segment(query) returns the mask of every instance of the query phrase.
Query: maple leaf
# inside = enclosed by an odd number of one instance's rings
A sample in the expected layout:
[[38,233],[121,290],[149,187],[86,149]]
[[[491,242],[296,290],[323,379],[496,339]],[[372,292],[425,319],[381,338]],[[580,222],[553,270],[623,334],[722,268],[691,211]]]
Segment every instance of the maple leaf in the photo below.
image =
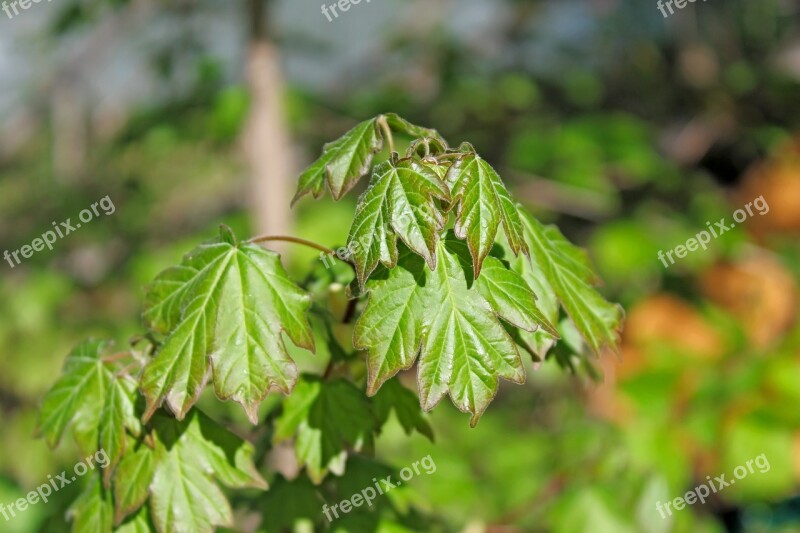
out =
[[[593,287],[599,280],[593,271],[586,252],[570,243],[555,226],[545,226],[529,215],[519,206],[519,211],[523,226],[525,239],[530,244],[530,260],[517,260],[511,265],[542,298],[541,307],[547,319],[555,323],[558,317],[558,302],[562,306],[585,342],[595,354],[599,354],[604,346],[617,351],[619,333],[624,315],[621,306],[609,302]],[[523,339],[527,341],[535,352],[542,357],[552,344],[551,339],[544,335],[528,336],[521,331]]]
[[251,243],[237,242],[228,229],[223,227],[218,240],[198,247],[185,257],[182,264],[159,275],[148,290],[145,320],[153,330],[167,334],[162,346],[145,368],[141,378],[141,388],[148,402],[144,418],[148,419],[164,400],[177,418],[182,419],[195,402],[211,376],[217,396],[221,399],[232,399],[242,404],[251,422],[257,423],[257,407],[270,391],[275,390],[288,394],[296,382],[297,370],[285,347],[281,332],[285,332],[295,345],[314,351],[314,339],[306,315],[311,298],[290,279],[281,264],[278,254]]
[[402,385],[397,378],[389,380],[382,385],[373,398],[374,410],[379,422],[379,428],[387,421],[392,410],[408,436],[415,430],[424,435],[430,440],[434,440],[433,429],[421,411],[418,398],[413,392]]
[[77,533],[108,533],[112,532],[114,506],[110,492],[104,489],[100,474],[92,477],[84,490],[68,509],[66,515],[68,520],[72,521],[72,532]]
[[88,340],[79,344],[67,357],[60,378],[44,397],[37,425],[37,433],[43,436],[49,446],[56,447],[65,432],[70,427],[83,454],[89,455],[100,449],[105,451],[109,459],[105,469],[106,485],[125,448],[125,437],[128,432],[135,435],[140,434],[141,426],[135,412],[137,385],[135,379],[121,371],[114,362],[102,359],[109,342],[96,340]]
[[338,139],[324,145],[321,156],[304,171],[299,178],[297,191],[292,201],[292,205],[309,193],[315,198],[319,198],[327,187],[334,199],[338,200],[348,192],[370,169],[375,154],[382,150],[386,134],[391,136],[390,129],[414,138],[423,138],[435,141],[445,147],[446,143],[437,131],[415,125],[393,113],[389,113],[361,122]]
[[472,413],[471,425],[475,424],[496,393],[499,377],[518,383],[524,382],[524,371],[517,347],[498,319],[523,329],[534,330],[541,325],[554,332],[553,326],[544,320],[535,303],[535,296],[523,280],[496,257],[486,256],[486,270],[475,282],[470,267],[470,258],[462,243],[451,236],[438,243],[436,270],[427,269],[421,259],[404,248],[395,268],[383,270],[371,278],[366,287],[370,299],[354,330],[354,344],[357,349],[368,350],[368,393],[373,396],[382,384],[401,370],[411,368],[419,353],[418,378],[421,404],[426,411],[430,410],[448,393],[459,410]]
[[435,268],[436,262],[435,250],[445,219],[435,202],[436,199],[449,201],[450,195],[446,185],[433,170],[412,159],[387,162],[376,168],[368,188],[360,198],[349,234],[347,247],[351,252],[361,287],[380,262],[389,267],[395,266],[397,259],[397,237],[399,236],[409,248],[424,258],[431,268]]
[[152,443],[152,447],[142,444],[134,451],[127,453],[114,475],[115,522],[120,523],[126,516],[139,510],[149,497],[150,503],[150,515],[158,531],[178,531],[211,532],[218,526],[232,527],[231,505],[215,481],[231,488],[251,488],[266,489],[267,485],[252,462],[253,447],[197,410],[193,410],[182,422],[158,412],[151,420],[152,431],[145,440]]
[[467,144],[461,148],[467,154],[456,160],[449,169],[445,178],[450,189],[456,211],[455,235],[461,239],[466,239],[473,259],[473,271],[476,278],[480,275],[484,258],[488,255],[495,243],[497,233],[501,224],[512,251],[517,255],[520,251],[528,254],[528,247],[523,235],[522,223],[513,200],[496,171],[474,151],[472,147]]
[[292,201],[292,205],[309,192],[315,198],[319,198],[324,191],[326,184],[334,199],[338,200],[356,184],[359,179],[368,173],[374,156],[383,147],[383,141],[378,129],[378,117],[360,123],[336,140],[324,145],[322,155],[300,176],[297,191]]

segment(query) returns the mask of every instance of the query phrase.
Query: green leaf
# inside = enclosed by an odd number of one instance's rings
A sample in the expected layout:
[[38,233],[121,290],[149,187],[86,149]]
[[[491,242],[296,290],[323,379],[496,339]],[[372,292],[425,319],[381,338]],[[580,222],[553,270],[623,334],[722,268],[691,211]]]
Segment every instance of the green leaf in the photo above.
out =
[[118,522],[126,516],[139,510],[149,495],[151,516],[158,531],[212,532],[216,526],[232,526],[231,506],[214,479],[231,488],[267,488],[266,483],[257,471],[252,461],[253,446],[231,433],[197,410],[193,410],[181,421],[157,412],[151,422],[153,430],[146,440],[152,443],[152,447],[142,445],[124,458],[114,476],[114,493],[117,507],[115,515]]
[[525,239],[530,245],[530,262],[518,261],[513,265],[531,287],[543,295],[543,309],[548,319],[552,321],[558,316],[553,297],[558,300],[589,347],[598,355],[604,346],[617,351],[619,331],[624,314],[620,306],[606,301],[593,286],[598,280],[592,269],[586,253],[573,245],[553,226],[546,227],[525,212],[520,205],[519,212],[523,223]]
[[67,519],[73,522],[71,529],[73,533],[110,533],[112,529],[114,507],[110,491],[105,490],[102,485],[101,475],[93,476],[84,490],[67,511]]
[[[524,371],[517,347],[498,319],[502,319],[518,327],[535,329],[543,315],[536,308],[534,296],[523,280],[495,257],[487,257],[486,281],[475,282],[468,268],[469,260],[460,253],[464,245],[451,238],[438,244],[436,270],[429,272],[418,257],[407,252],[401,254],[397,266],[370,278],[366,288],[370,295],[366,308],[356,324],[353,343],[357,349],[368,350],[368,393],[373,395],[384,382],[400,370],[410,368],[419,353],[418,380],[422,407],[429,412],[448,392],[458,409],[472,414],[471,425],[475,424],[496,393],[499,377],[518,383],[524,382]],[[496,296],[487,294],[498,287],[502,288]]]
[[130,376],[121,372],[113,362],[102,360],[109,342],[89,340],[78,345],[68,356],[60,378],[44,397],[38,420],[37,433],[43,436],[49,446],[56,447],[67,428],[71,428],[82,453],[91,454],[100,449],[105,451],[110,462],[105,468],[106,485],[124,450],[126,431],[138,436],[141,428],[135,410],[137,391],[136,381]]
[[[481,274],[475,281],[479,292],[493,309],[502,309],[502,316],[509,323],[526,332],[538,332],[541,325],[541,330],[558,339],[559,335],[553,320],[541,309],[536,294],[525,280],[506,263],[500,259],[491,255],[485,259]],[[456,254],[468,279],[474,277],[469,259],[471,255],[465,242],[451,237],[447,242],[447,247]],[[526,257],[518,256],[515,261],[527,261]]]
[[296,531],[295,524],[301,520],[308,520],[316,524],[324,517],[322,509],[325,502],[318,488],[306,476],[300,476],[290,481],[278,475],[271,488],[264,496],[259,503],[259,508],[266,510],[263,516],[262,528],[267,533],[279,533],[287,531]]
[[424,435],[430,440],[434,440],[433,430],[420,408],[419,400],[413,392],[402,385],[398,379],[389,379],[378,391],[373,399],[374,408],[380,427],[387,421],[392,410],[408,436],[415,430]]
[[359,179],[368,173],[374,154],[381,150],[383,142],[378,130],[377,117],[360,123],[337,140],[325,145],[321,157],[310,166],[300,177],[297,191],[292,201],[292,205],[305,195],[310,193],[315,198],[322,196],[326,183],[334,199],[338,200],[356,184]]
[[181,266],[167,270],[149,287],[145,319],[154,330],[169,333],[160,349],[144,370],[141,381],[147,404],[145,420],[165,401],[177,418],[183,418],[201,393],[211,375],[217,396],[222,399],[232,399],[242,404],[251,421],[256,424],[258,406],[268,393],[276,389],[288,395],[297,379],[297,368],[287,352],[280,332],[285,331],[295,345],[314,351],[314,339],[306,315],[312,299],[287,276],[277,254],[250,243],[235,243],[224,232],[218,241],[201,245],[185,257]]
[[390,268],[397,263],[397,235],[412,250],[424,258],[431,268],[435,268],[436,262],[435,247],[446,220],[435,203],[436,199],[449,201],[449,191],[444,182],[429,168],[410,158],[396,162],[387,162],[376,168],[368,188],[360,198],[348,239],[348,248],[352,253],[360,285],[363,287],[367,277],[373,272],[379,261]]
[[427,274],[424,260],[404,248],[405,252],[392,270],[382,269],[367,282],[366,290],[370,295],[367,305],[356,323],[353,339],[353,346],[359,350],[369,350],[367,358],[368,374],[367,393],[374,396],[384,382],[401,370],[408,369],[413,365],[424,339],[425,285]]
[[101,450],[105,450],[110,460],[104,471],[104,480],[107,488],[111,475],[125,451],[126,429],[133,435],[138,435],[141,429],[140,423],[136,413],[135,405],[138,394],[138,384],[135,379],[128,375],[113,376],[107,375],[105,400],[101,412],[99,427],[99,444]]
[[142,507],[149,494],[149,487],[152,480],[155,465],[153,450],[142,444],[139,448],[126,454],[123,458],[114,474],[114,498],[116,505],[114,520],[117,525],[129,515]]
[[137,513],[129,518],[115,529],[113,533],[152,533],[155,529],[151,523],[149,509],[146,507],[142,507]]
[[528,247],[523,236],[522,223],[513,200],[495,170],[469,147],[466,155],[454,162],[447,173],[446,180],[451,189],[453,201],[457,206],[455,232],[460,239],[466,239],[473,259],[473,269],[476,279],[480,274],[483,261],[494,245],[499,227],[502,224],[508,243],[515,254],[521,252],[528,254]]
[[296,435],[295,449],[300,465],[306,467],[310,479],[318,485],[329,471],[341,476],[344,471],[348,448],[359,450],[364,444],[369,442],[376,427],[377,421],[369,403],[363,393],[351,383],[343,378],[325,382],[314,376],[303,376],[292,394],[284,401],[284,412],[276,422],[275,441],[280,442]]
[[447,144],[443,137],[434,129],[426,128],[412,124],[395,113],[389,113],[385,115],[385,119],[389,127],[393,130],[404,134],[414,139],[427,138],[436,140],[446,148]]

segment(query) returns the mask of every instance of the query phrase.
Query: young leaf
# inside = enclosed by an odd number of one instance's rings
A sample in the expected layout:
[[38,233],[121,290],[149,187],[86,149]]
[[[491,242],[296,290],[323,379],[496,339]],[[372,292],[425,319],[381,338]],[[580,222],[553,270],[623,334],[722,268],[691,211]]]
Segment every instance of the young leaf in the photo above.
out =
[[393,130],[404,134],[414,139],[427,138],[435,140],[446,148],[447,144],[443,137],[434,129],[426,128],[412,124],[395,113],[389,113],[385,115],[385,119],[389,127]]
[[545,295],[544,305],[549,319],[553,320],[557,312],[549,295],[555,295],[590,348],[598,355],[604,346],[617,350],[618,335],[623,317],[622,308],[605,300],[592,286],[597,280],[585,252],[573,245],[553,226],[546,227],[525,212],[520,205],[519,212],[523,223],[525,239],[530,245],[530,262],[520,261],[513,265],[532,287],[542,287],[540,294]]
[[[420,353],[418,376],[421,404],[426,411],[431,410],[448,392],[459,410],[471,413],[473,426],[495,395],[500,377],[519,383],[524,382],[524,371],[517,347],[499,321],[498,317],[518,327],[535,329],[542,317],[535,304],[534,295],[520,278],[494,256],[484,259],[492,267],[480,276],[488,278],[479,284],[463,266],[470,261],[458,251],[464,247],[457,241],[448,239],[438,244],[436,270],[429,272],[418,257],[407,252],[401,254],[397,266],[372,278],[365,287],[370,294],[367,306],[356,325],[353,342],[357,349],[368,350],[368,391],[372,396],[384,382],[400,370],[409,368]],[[495,287],[503,287],[497,295],[487,294]],[[545,322],[548,329],[553,326]]]
[[453,200],[457,205],[455,232],[460,239],[466,239],[473,259],[473,269],[476,279],[480,274],[484,258],[488,255],[494,244],[501,223],[509,244],[514,253],[528,253],[528,247],[523,236],[522,222],[511,197],[497,172],[484,160],[468,147],[469,152],[453,164],[447,173],[446,180],[451,189]]
[[170,269],[159,275],[149,289],[145,319],[154,330],[170,332],[157,354],[146,366],[141,379],[143,392],[147,400],[145,420],[165,401],[178,419],[182,419],[197,399],[211,374],[217,396],[222,399],[232,399],[242,404],[252,422],[257,424],[257,408],[272,389],[288,394],[297,379],[296,367],[286,350],[281,332],[285,331],[295,345],[314,351],[314,340],[306,315],[311,303],[310,297],[290,279],[280,263],[279,255],[251,243],[238,243],[222,229],[219,241],[200,246],[185,257],[181,267]]
[[252,462],[253,446],[231,433],[198,411],[193,409],[183,421],[158,413],[152,419],[153,432],[150,436],[153,448],[144,445],[124,459],[114,476],[117,521],[138,510],[149,494],[152,519],[158,531],[178,531],[211,532],[218,526],[232,527],[232,512],[229,502],[213,478],[231,488],[267,488],[266,482],[262,479]]
[[382,147],[382,138],[378,131],[377,117],[360,123],[337,140],[325,145],[321,157],[310,166],[300,177],[297,191],[292,201],[292,205],[307,194],[311,193],[314,198],[318,198],[323,194],[326,183],[334,199],[338,200],[356,184],[359,179],[368,173],[374,154],[380,151]]
[[80,343],[67,357],[61,377],[44,397],[36,431],[43,436],[49,446],[55,447],[70,426],[83,454],[92,454],[100,448],[105,451],[110,463],[105,467],[106,483],[124,452],[126,431],[134,435],[139,435],[140,423],[135,412],[137,385],[133,378],[120,372],[114,363],[102,359],[108,342],[90,340]]
[[310,479],[316,484],[320,484],[329,470],[338,475],[343,474],[348,446],[358,450],[371,439],[377,421],[369,403],[361,391],[348,381],[343,379],[323,381],[314,376],[304,376],[284,404],[284,411],[276,424],[275,441],[279,442],[290,438],[296,434],[295,450],[301,466],[305,465]]
[[436,199],[449,201],[449,192],[447,187],[431,169],[410,158],[396,162],[386,162],[375,170],[369,187],[360,198],[348,239],[348,247],[351,251],[360,285],[363,286],[367,278],[380,262],[389,267],[395,266],[397,259],[397,235],[412,250],[423,257],[433,269],[436,264],[435,247],[445,220],[435,202]]

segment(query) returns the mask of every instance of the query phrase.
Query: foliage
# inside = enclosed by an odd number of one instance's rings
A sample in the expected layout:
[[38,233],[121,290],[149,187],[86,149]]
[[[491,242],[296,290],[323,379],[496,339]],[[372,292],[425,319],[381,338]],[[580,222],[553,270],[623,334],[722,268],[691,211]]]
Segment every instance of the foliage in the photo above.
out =
[[[105,450],[111,459],[101,479],[90,482],[70,510],[75,532],[152,527],[159,531],[208,531],[233,524],[231,505],[220,487],[266,489],[252,446],[195,407],[209,380],[218,399],[240,402],[252,424],[259,425],[261,404],[273,390],[288,396],[282,403],[271,402],[266,420],[273,445],[293,439],[296,458],[313,485],[278,480],[276,491],[300,491],[315,499],[316,488],[334,473],[342,487],[352,486],[349,476],[360,476],[350,462],[357,452],[370,454],[392,410],[407,434],[415,430],[432,439],[434,433],[419,409],[430,411],[448,394],[458,409],[470,413],[473,427],[496,395],[500,378],[521,384],[526,378],[520,347],[533,350],[539,360],[550,358],[553,345],[580,359],[617,345],[623,310],[605,301],[591,286],[597,281],[582,251],[570,244],[555,228],[543,226],[514,201],[497,173],[468,143],[452,149],[439,134],[389,113],[361,123],[325,148],[320,158],[301,176],[295,199],[328,191],[338,200],[372,170],[370,182],[359,199],[348,240],[353,270],[344,319],[313,301],[307,289],[324,289],[326,275],[309,277],[302,288],[286,273],[277,254],[258,246],[279,238],[267,236],[240,241],[223,225],[218,238],[194,248],[180,264],[159,274],[147,290],[144,317],[147,332],[140,347],[109,356],[104,342],[84,341],[69,356],[61,378],[45,398],[38,427],[51,446],[69,429],[85,451]],[[321,335],[331,360],[322,375],[300,374],[281,334],[299,348],[313,352]],[[358,363],[338,341],[333,329],[356,319],[352,339],[353,350],[367,352],[366,382],[358,375]],[[394,377],[417,361],[419,400]],[[404,156],[395,152],[394,133],[413,138]],[[372,167],[375,154],[388,145],[389,159]],[[565,349],[558,340],[565,332],[577,332]],[[395,518],[413,520],[406,512]],[[363,519],[356,513],[345,521]]]

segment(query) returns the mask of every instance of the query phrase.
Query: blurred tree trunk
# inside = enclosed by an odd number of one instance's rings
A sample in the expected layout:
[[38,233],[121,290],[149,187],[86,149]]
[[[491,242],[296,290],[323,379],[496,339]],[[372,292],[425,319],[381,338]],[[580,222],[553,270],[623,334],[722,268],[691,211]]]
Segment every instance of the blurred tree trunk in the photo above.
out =
[[88,137],[88,112],[85,101],[82,97],[84,88],[78,85],[72,77],[65,77],[58,82],[53,89],[51,98],[53,151],[53,168],[56,179],[63,184],[73,184],[83,179],[86,170]]
[[289,233],[291,228],[291,214],[289,204],[291,199],[294,169],[290,136],[283,108],[284,87],[277,47],[270,41],[267,20],[268,0],[248,0],[248,18],[250,26],[246,68],[246,76],[251,99],[251,105],[244,133],[244,145],[250,176],[250,199],[256,233],[277,235]]

